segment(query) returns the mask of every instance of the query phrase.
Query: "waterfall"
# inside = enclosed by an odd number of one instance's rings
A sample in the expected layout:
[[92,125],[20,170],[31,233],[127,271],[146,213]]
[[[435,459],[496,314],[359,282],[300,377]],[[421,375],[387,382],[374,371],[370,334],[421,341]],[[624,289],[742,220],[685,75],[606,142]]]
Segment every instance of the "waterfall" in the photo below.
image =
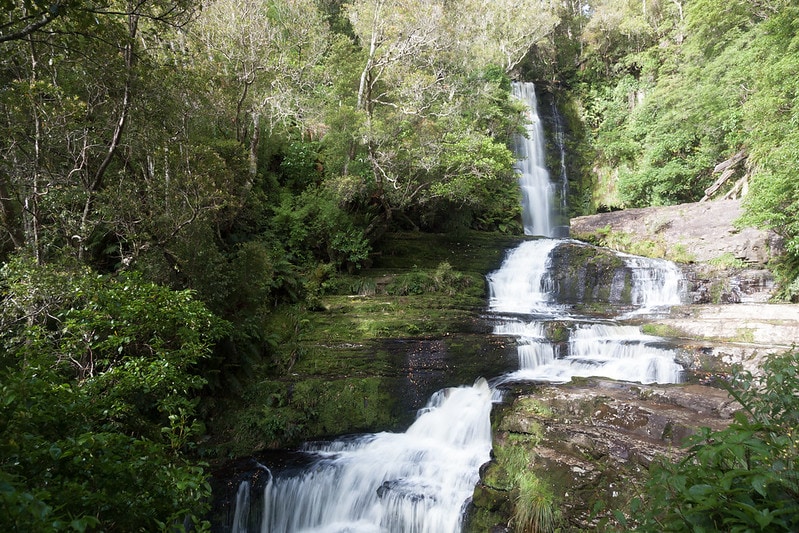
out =
[[549,239],[525,241],[509,253],[500,269],[488,275],[489,287],[489,308],[493,311],[504,313],[550,313],[559,308],[552,301],[552,281],[549,275],[549,254],[560,241]]
[[562,225],[555,233],[559,236],[568,236],[569,232],[568,205],[568,175],[566,161],[566,151],[564,127],[562,118],[556,106],[554,97],[551,101],[551,113],[553,118],[554,130],[554,141],[558,151],[559,159],[559,177],[556,183],[559,183],[558,192],[559,202],[557,202],[559,207],[560,220],[558,223]]
[[232,528],[233,533],[246,533],[248,524],[247,523],[250,513],[251,485],[249,481],[243,481],[239,486],[236,496],[236,503]]
[[632,303],[640,307],[635,313],[647,313],[682,303],[682,298],[684,278],[678,267],[671,262],[661,259],[647,258],[619,253],[625,263],[632,272],[633,279],[632,294]]
[[[501,267],[487,276],[490,294],[489,310],[500,315],[513,315],[497,323],[494,334],[515,337],[517,344],[519,370],[497,379],[497,383],[518,380],[566,382],[573,377],[597,376],[643,383],[665,383],[680,382],[683,370],[675,361],[674,351],[664,347],[662,339],[642,334],[639,327],[616,324],[612,319],[600,324],[568,314],[566,306],[558,303],[552,278],[550,256],[558,245],[567,241],[555,239],[541,239],[524,242],[508,253]],[[516,83],[513,87],[515,95],[527,103],[530,113],[527,135],[517,141],[518,166],[523,197],[523,221],[526,234],[554,237],[557,211],[566,212],[566,168],[562,125],[554,111],[555,141],[561,149],[560,205],[553,207],[553,185],[546,167],[542,124],[538,115],[535,88],[531,83]],[[619,253],[632,279],[630,299],[635,310],[618,318],[648,313],[681,303],[682,275],[674,263]],[[547,338],[543,320],[566,322],[560,328],[568,337],[568,341],[552,342]],[[620,301],[625,282],[623,272],[619,270],[610,289],[612,301]]]
[[[590,323],[588,318],[571,316],[564,305],[558,304],[549,271],[549,255],[564,240],[542,239],[523,243],[509,253],[500,268],[487,276],[490,294],[489,309],[501,315],[514,315],[498,322],[494,329],[495,334],[516,338],[519,370],[497,379],[496,383],[521,380],[566,383],[573,377],[601,377],[643,383],[674,383],[682,381],[682,367],[676,363],[674,350],[663,348],[663,339],[643,334],[638,326],[620,325],[612,321],[599,324]],[[682,274],[676,266],[667,261],[620,254],[632,276],[631,300],[637,309],[619,318],[647,313],[681,303]],[[557,345],[548,340],[542,319],[563,321],[569,341],[564,345]],[[525,323],[524,318],[535,318]]]
[[[484,379],[478,379],[474,386],[445,389],[434,395],[405,433],[377,433],[310,447],[306,451],[314,458],[311,466],[300,475],[282,477],[276,473],[266,485],[260,531],[272,533],[337,533],[341,532],[364,533],[408,532],[429,533],[456,533],[461,530],[462,508],[470,497],[479,476],[479,467],[490,459],[491,439],[490,415],[493,393]],[[237,510],[237,522],[247,523]]]
[[[447,388],[435,394],[405,433],[378,433],[305,446],[311,464],[299,472],[270,472],[261,493],[245,480],[239,485],[232,528],[233,533],[265,532],[277,533],[459,533],[464,509],[479,478],[479,467],[490,459],[492,433],[490,423],[491,402],[501,401],[501,391],[479,378],[472,387]],[[519,369],[495,380],[496,385],[516,380],[566,382],[575,376],[600,376],[627,381],[667,383],[680,381],[682,370],[662,340],[642,333],[638,327],[620,324],[612,319],[598,321],[569,315],[566,306],[557,302],[549,256],[563,240],[544,238],[526,240],[508,254],[501,267],[487,276],[490,292],[488,307],[496,316],[495,334],[516,339]],[[565,160],[561,159],[561,207],[553,208],[553,187],[545,163],[543,129],[532,84],[513,84],[513,94],[527,103],[531,113],[527,136],[518,139],[517,150],[525,235],[555,237],[559,227],[554,218],[558,210],[565,212]],[[632,275],[632,302],[640,313],[679,303],[681,286],[680,271],[669,262],[622,255],[624,262]],[[612,292],[621,293],[625,281],[620,277]],[[559,333],[556,340],[550,339],[553,322]]]
[[544,134],[543,125],[538,113],[537,97],[533,83],[514,83],[512,87],[513,94],[527,105],[529,112],[525,136],[517,136],[515,150],[517,158],[517,168],[522,196],[523,212],[522,216],[525,235],[553,237],[552,209],[554,192],[549,172],[546,166]]

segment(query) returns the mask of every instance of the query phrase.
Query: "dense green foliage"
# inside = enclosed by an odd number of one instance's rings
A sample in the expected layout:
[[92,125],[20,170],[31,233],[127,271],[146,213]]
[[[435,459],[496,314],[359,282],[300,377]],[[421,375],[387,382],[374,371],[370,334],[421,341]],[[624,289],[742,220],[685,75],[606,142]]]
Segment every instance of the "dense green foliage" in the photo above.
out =
[[[519,208],[510,142],[522,123],[521,105],[510,97],[510,74],[531,45],[549,32],[557,21],[545,0],[524,0],[518,12],[477,1],[361,0],[354,2],[302,0],[105,0],[98,2],[0,1],[0,332],[0,458],[0,528],[20,530],[159,530],[194,520],[201,529],[209,491],[201,460],[237,447],[198,448],[208,424],[221,418],[219,410],[251,398],[265,402],[251,418],[246,411],[234,437],[252,446],[279,445],[305,436],[390,423],[377,408],[386,394],[376,377],[342,368],[344,362],[301,346],[310,313],[322,307],[322,296],[359,283],[350,277],[372,264],[386,232],[408,229],[462,233],[475,229],[513,233],[519,229]],[[395,295],[434,291],[445,295],[477,283],[441,259],[431,269],[396,278],[387,291]],[[336,423],[337,406],[354,404],[352,427]],[[373,319],[362,334],[387,331]],[[299,368],[307,374],[298,384],[288,375]],[[350,375],[350,381],[328,379],[329,374]],[[261,390],[247,381],[254,370]]]
[[772,359],[763,366],[763,375],[756,377],[744,372],[738,375],[728,388],[744,407],[728,428],[716,432],[706,428],[691,438],[687,456],[675,465],[661,460],[652,467],[652,478],[648,485],[645,517],[639,529],[650,531],[796,531],[799,526],[799,448],[799,399],[796,394],[799,389],[799,354],[793,352]]
[[188,291],[178,292],[146,282],[136,275],[98,276],[85,267],[57,265],[37,268],[20,260],[6,264],[3,273],[5,303],[0,318],[2,343],[0,409],[0,523],[17,531],[50,531],[92,528],[121,531],[170,529],[188,519],[201,525],[210,490],[202,468],[184,457],[204,430],[196,414],[196,393],[206,382],[198,372],[199,361],[209,356],[212,344],[226,333],[226,325],[207,311]]
[[[642,0],[596,0],[585,10],[563,8],[559,30],[553,33],[549,49],[542,48],[540,57],[552,56],[553,66],[530,60],[533,75],[558,79],[574,116],[574,128],[586,132],[575,156],[583,158],[581,179],[592,176],[593,201],[578,204],[587,212],[608,207],[639,207],[699,201],[717,180],[726,179],[709,196],[713,198],[744,196],[746,214],[741,222],[772,229],[785,238],[788,259],[783,266],[785,297],[796,297],[799,231],[795,214],[798,185],[793,176],[799,154],[795,125],[798,107],[796,85],[799,74],[796,21],[799,16],[799,4],[793,0]],[[580,46],[571,45],[573,33],[578,31]]]

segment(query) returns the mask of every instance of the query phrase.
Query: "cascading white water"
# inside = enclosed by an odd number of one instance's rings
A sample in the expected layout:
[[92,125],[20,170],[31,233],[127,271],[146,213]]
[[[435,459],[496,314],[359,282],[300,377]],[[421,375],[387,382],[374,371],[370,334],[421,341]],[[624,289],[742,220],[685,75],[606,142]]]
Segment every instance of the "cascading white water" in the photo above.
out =
[[243,481],[239,486],[236,496],[236,506],[234,512],[234,518],[232,526],[232,531],[236,533],[247,531],[247,523],[250,511],[251,489],[251,485],[249,481]]
[[[549,254],[564,240],[542,239],[523,243],[508,254],[500,269],[488,275],[490,295],[489,307],[494,313],[516,315],[533,315],[539,318],[526,324],[517,317],[510,321],[502,321],[495,327],[495,334],[517,337],[519,370],[500,378],[497,382],[523,380],[565,382],[576,376],[597,376],[644,383],[667,383],[681,381],[682,369],[676,362],[673,351],[659,347],[660,339],[642,334],[638,327],[619,325],[612,323],[588,324],[566,314],[566,307],[557,303],[550,268]],[[516,83],[514,87],[514,94],[528,103],[531,115],[527,138],[517,146],[524,204],[523,220],[526,234],[551,236],[555,226],[552,187],[544,158],[543,129],[538,114],[534,87],[527,83]],[[667,261],[620,254],[632,278],[631,302],[637,309],[628,315],[646,313],[680,303],[682,275],[678,268]],[[561,320],[569,323],[569,342],[555,345],[546,338],[541,317],[551,320]],[[620,297],[625,281],[621,271],[611,290],[613,297]],[[561,160],[561,172],[565,172],[565,161]]]
[[527,105],[529,109],[528,123],[526,127],[526,136],[517,136],[516,143],[517,169],[519,173],[519,182],[522,194],[523,211],[522,216],[525,235],[554,237],[552,216],[553,186],[545,161],[544,129],[538,113],[538,107],[534,84],[530,83],[514,83],[512,87],[513,94]]
[[479,476],[479,467],[490,459],[491,439],[490,414],[493,394],[485,380],[479,379],[474,386],[445,389],[434,395],[415,421],[405,433],[378,433],[346,441],[338,441],[309,451],[318,459],[302,475],[282,478],[278,474],[270,480],[265,489],[261,531],[272,533],[403,533],[455,533],[461,530],[462,508],[472,493]]
[[[525,323],[517,317],[510,321],[501,321],[494,329],[495,334],[517,337],[519,370],[502,377],[497,382],[524,380],[562,383],[577,377],[595,376],[644,383],[676,383],[682,380],[682,368],[675,361],[675,352],[656,346],[663,343],[658,338],[642,334],[639,327],[608,323],[584,325],[585,319],[579,320],[565,312],[565,307],[556,303],[548,267],[550,254],[563,240],[543,239],[525,242],[509,253],[499,270],[488,275],[491,310],[497,313],[515,315],[535,315],[540,319]],[[638,308],[628,315],[649,312],[680,303],[681,273],[673,264],[662,260],[623,255],[625,263],[632,274],[632,301]],[[569,323],[569,341],[562,349],[548,341],[541,320],[542,316],[550,320],[561,320]]]
[[[479,467],[490,459],[491,441],[490,414],[492,403],[502,397],[481,378],[471,387],[448,388],[434,395],[406,433],[380,433],[335,442],[308,450],[315,458],[311,466],[298,475],[270,475],[261,498],[253,498],[249,481],[240,484],[233,524],[233,533],[256,531],[275,533],[452,533],[460,532],[463,510],[479,477]],[[643,335],[638,328],[607,323],[587,324],[565,314],[565,306],[556,303],[548,258],[561,240],[542,239],[526,241],[509,253],[501,268],[489,275],[491,311],[515,316],[512,320],[499,320],[494,333],[516,337],[518,343],[519,371],[498,378],[497,383],[517,380],[564,382],[575,376],[604,376],[620,380],[663,383],[679,381],[681,370],[670,351],[659,347],[657,338]],[[544,161],[543,135],[533,84],[514,84],[514,95],[528,102],[532,113],[528,138],[517,146],[524,202],[523,220],[526,234],[553,237],[553,188]],[[624,260],[633,273],[633,301],[643,310],[676,303],[673,288],[679,288],[679,277],[664,264],[627,256]],[[569,341],[556,344],[547,339],[545,321],[524,321],[532,315],[569,324]],[[259,523],[254,530],[249,524]]]
[[554,118],[555,132],[554,130],[555,142],[558,149],[560,174],[559,178],[560,186],[559,197],[560,195],[560,207],[561,211],[565,212],[567,208],[568,190],[568,177],[566,161],[565,136],[562,118],[555,105],[555,101],[553,98],[551,110]]
[[489,300],[489,308],[493,311],[503,313],[516,313],[527,314],[556,312],[559,307],[552,302],[553,285],[549,272],[549,254],[560,241],[549,239],[525,241],[509,253],[500,269],[488,275],[490,295]]
[[[562,306],[552,303],[554,296],[546,291],[548,284],[544,280],[548,272],[540,266],[547,263],[546,254],[562,241],[545,240],[527,242],[509,254],[499,271],[488,276],[491,295],[491,310],[500,313],[545,316],[568,323],[569,338],[565,346],[557,346],[548,340],[543,322],[536,320],[527,323],[519,318],[500,321],[494,329],[495,334],[516,337],[519,370],[502,377],[496,383],[521,380],[554,382],[558,383],[567,382],[573,377],[595,376],[644,383],[676,383],[682,380],[682,367],[674,361],[674,351],[658,347],[662,339],[643,334],[639,327],[609,323],[586,324],[564,313]],[[679,284],[671,282],[672,274],[665,275],[633,276],[634,293],[639,292],[639,305],[662,305],[666,302],[679,302],[679,293],[670,294],[662,285],[668,285],[677,289]],[[644,272],[644,258],[637,258],[636,267]],[[651,268],[661,267],[660,262],[649,263]],[[530,265],[526,270],[525,261]]]
[[619,253],[631,271],[633,279],[631,300],[640,309],[633,314],[648,313],[664,308],[680,304],[682,299],[682,286],[684,279],[682,273],[677,266],[667,260],[648,258]]
[[570,333],[568,359],[577,376],[586,376],[597,375],[614,379],[644,383],[675,383],[681,381],[682,367],[674,361],[674,354],[672,350],[660,348],[656,344],[663,341],[659,338],[643,334],[639,327],[607,324],[580,325]]

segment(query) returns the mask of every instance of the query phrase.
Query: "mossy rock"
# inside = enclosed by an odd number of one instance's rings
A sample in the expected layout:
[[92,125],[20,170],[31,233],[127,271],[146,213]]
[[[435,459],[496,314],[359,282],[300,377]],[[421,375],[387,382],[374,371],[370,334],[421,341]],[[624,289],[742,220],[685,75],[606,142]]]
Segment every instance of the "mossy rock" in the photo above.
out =
[[610,250],[575,242],[569,242],[559,245],[550,255],[551,266],[550,271],[554,283],[557,301],[566,304],[607,303],[617,305],[626,305],[631,303],[632,287],[632,274],[623,259]]

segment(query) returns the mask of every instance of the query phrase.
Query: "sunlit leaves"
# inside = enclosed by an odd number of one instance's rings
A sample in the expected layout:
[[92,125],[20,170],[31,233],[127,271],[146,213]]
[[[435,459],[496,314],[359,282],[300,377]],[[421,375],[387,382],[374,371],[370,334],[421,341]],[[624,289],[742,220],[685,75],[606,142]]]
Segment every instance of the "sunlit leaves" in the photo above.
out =
[[519,2],[511,2],[507,0],[488,2],[477,0],[460,0],[449,5],[448,15],[451,38],[464,62],[471,69],[479,70],[490,64],[500,65],[508,74],[521,62],[534,45],[539,44],[553,32],[555,26],[559,21],[552,2],[544,0],[526,0]]
[[271,0],[263,3],[250,0],[215,0],[207,3],[192,33],[207,55],[207,60],[197,63],[215,85],[212,98],[221,99],[225,107],[222,111],[234,120],[237,128],[236,136],[239,141],[246,140],[245,129],[259,126],[248,122],[263,118],[269,131],[280,125],[284,126],[294,119],[310,127],[308,112],[314,103],[308,98],[316,93],[316,88],[321,78],[320,62],[327,51],[330,39],[328,28],[314,1],[308,0]]
[[729,390],[743,405],[745,412],[739,412],[727,429],[716,431],[705,428],[691,438],[687,456],[676,465],[660,460],[652,467],[652,478],[648,485],[646,514],[641,531],[719,531],[743,531],[748,530],[793,531],[799,526],[799,437],[796,429],[799,418],[799,378],[796,367],[799,354],[787,353],[770,359],[764,366],[762,375],[756,378],[746,373],[740,374]]

